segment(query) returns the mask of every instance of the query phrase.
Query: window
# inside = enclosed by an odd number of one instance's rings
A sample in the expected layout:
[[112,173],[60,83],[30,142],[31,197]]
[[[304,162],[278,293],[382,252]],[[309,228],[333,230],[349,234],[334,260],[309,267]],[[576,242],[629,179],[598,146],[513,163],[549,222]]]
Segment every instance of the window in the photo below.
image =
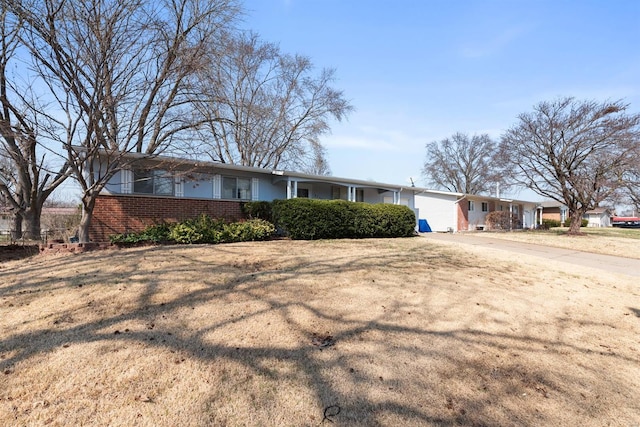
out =
[[298,188],[297,191],[297,197],[300,198],[309,198],[309,189],[307,188]]
[[232,199],[251,200],[251,179],[246,178],[226,177],[222,177],[222,199]]
[[[348,199],[348,192],[351,187],[347,187],[347,188],[343,190],[344,187],[332,186],[331,189],[331,198],[335,200],[339,199],[346,200]],[[355,201],[360,202],[364,202],[364,189],[355,189]]]
[[482,210],[482,212],[488,212],[489,210],[488,203],[486,202],[482,202],[481,208]]
[[174,181],[173,177],[169,172],[161,170],[135,170],[133,173],[134,177],[133,190],[134,193],[162,195],[174,195]]
[[331,187],[332,195],[332,199],[334,200],[341,199],[341,188],[338,186],[333,186]]
[[468,211],[474,211],[474,201],[468,201]]

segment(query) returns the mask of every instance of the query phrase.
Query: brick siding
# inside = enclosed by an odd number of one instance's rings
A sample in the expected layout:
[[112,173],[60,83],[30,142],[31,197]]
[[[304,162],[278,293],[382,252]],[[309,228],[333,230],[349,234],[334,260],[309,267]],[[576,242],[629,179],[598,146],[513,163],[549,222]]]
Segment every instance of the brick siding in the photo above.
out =
[[187,219],[194,218],[204,213],[214,218],[222,218],[228,220],[238,220],[244,218],[241,208],[241,202],[204,199],[191,199],[145,196],[117,195],[99,195],[96,201],[89,233],[91,242],[105,242],[109,240],[109,236],[120,233],[141,231],[148,226],[164,222],[177,222]]
[[467,231],[469,226],[468,213],[468,200],[464,199],[457,203],[458,215],[457,231]]

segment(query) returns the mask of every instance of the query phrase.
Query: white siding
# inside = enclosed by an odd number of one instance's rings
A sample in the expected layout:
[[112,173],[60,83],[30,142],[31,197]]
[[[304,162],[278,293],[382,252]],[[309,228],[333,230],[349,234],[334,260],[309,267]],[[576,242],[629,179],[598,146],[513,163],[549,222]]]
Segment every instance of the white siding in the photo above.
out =
[[418,212],[418,219],[426,219],[433,232],[445,232],[451,229],[456,230],[456,212],[457,206],[455,203],[456,195],[449,195],[426,193],[415,195],[415,207]]
[[610,216],[609,218],[608,211],[604,213],[595,214],[597,213],[591,213],[586,215],[588,220],[588,227],[610,227],[611,225]]
[[[483,227],[485,226],[485,221],[487,212],[482,212],[482,200],[478,199],[472,199],[474,210],[472,211],[468,211],[468,230],[476,230],[476,228],[480,226]],[[469,201],[468,199],[460,203],[468,203]]]

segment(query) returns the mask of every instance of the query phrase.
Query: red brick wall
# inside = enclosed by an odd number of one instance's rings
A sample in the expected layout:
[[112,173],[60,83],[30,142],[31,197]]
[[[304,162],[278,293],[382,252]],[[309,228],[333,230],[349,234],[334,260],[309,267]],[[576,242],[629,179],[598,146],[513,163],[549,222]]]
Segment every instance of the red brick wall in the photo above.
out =
[[204,199],[189,199],[123,195],[102,195],[97,198],[90,228],[90,239],[95,242],[109,241],[109,235],[128,232],[138,232],[150,225],[164,222],[176,222],[196,217],[203,213],[215,218],[223,218],[229,220],[243,219],[240,202]]
[[467,231],[469,226],[468,215],[468,200],[464,199],[457,203],[458,207],[458,218],[457,231]]

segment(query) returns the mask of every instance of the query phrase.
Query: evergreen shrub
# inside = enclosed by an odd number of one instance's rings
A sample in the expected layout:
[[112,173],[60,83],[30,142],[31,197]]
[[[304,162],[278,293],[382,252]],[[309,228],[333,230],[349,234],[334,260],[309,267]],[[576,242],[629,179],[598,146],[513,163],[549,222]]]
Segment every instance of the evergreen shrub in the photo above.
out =
[[177,223],[157,225],[153,225],[138,233],[117,234],[110,237],[111,242],[122,245],[132,245],[144,243],[175,243],[184,244],[207,243],[215,244],[248,241],[267,240],[274,234],[275,228],[273,224],[262,219],[251,219],[246,221],[227,223],[223,220],[212,218],[206,215],[202,215],[194,219],[190,219]]
[[275,200],[272,204],[272,215],[275,225],[286,235],[294,239],[303,240],[347,238],[406,237],[414,235],[416,222],[414,212],[406,206],[385,204],[372,204],[352,202],[341,200],[317,200],[302,198],[285,200]]

